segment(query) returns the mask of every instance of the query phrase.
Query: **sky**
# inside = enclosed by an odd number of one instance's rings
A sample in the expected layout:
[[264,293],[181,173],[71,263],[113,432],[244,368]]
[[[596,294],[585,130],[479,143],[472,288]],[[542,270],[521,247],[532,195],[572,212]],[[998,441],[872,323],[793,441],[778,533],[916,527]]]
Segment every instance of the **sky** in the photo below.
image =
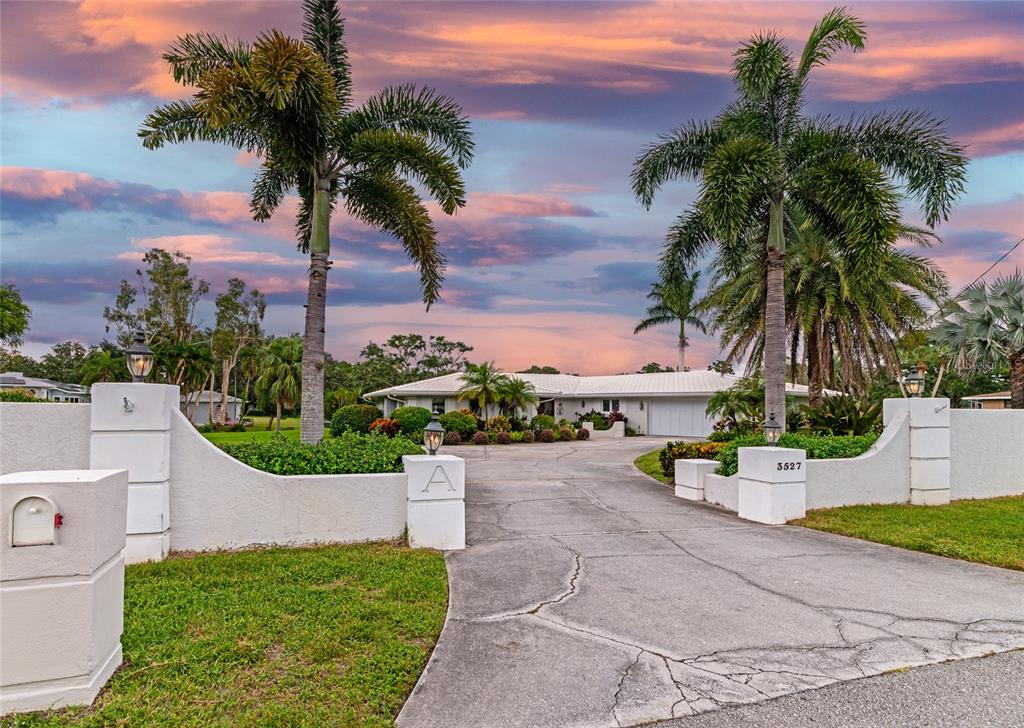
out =
[[[474,345],[473,360],[493,360],[510,371],[541,363],[588,375],[632,371],[647,362],[674,363],[674,326],[632,334],[643,313],[666,228],[696,197],[693,183],[666,184],[650,211],[639,206],[628,189],[632,162],[645,146],[689,119],[710,119],[731,97],[730,54],[757,30],[774,29],[798,51],[812,26],[833,4],[809,2],[427,2],[343,3],[356,101],[387,85],[410,83],[432,87],[457,99],[471,119],[478,153],[465,177],[469,203],[452,218],[433,208],[442,250],[449,262],[442,302],[425,311],[416,275],[395,241],[339,214],[332,221],[326,345],[335,357],[353,359],[367,342],[401,332],[444,335]],[[271,27],[298,36],[302,15],[297,2],[87,0],[63,2],[4,0],[0,3],[0,278],[18,287],[34,313],[23,351],[37,356],[61,339],[95,343],[106,337],[101,311],[114,300],[120,278],[133,278],[143,252],[153,247],[184,251],[213,290],[199,317],[212,324],[214,296],[235,275],[267,294],[266,330],[282,336],[302,329],[307,259],[296,251],[292,229],[295,201],[289,198],[267,224],[249,220],[247,194],[258,160],[226,147],[203,143],[144,150],[135,133],[152,107],[190,93],[174,83],[160,54],[180,34],[202,31],[250,40]],[[852,116],[884,109],[925,108],[944,120],[948,135],[966,147],[971,159],[967,189],[948,221],[937,227],[943,242],[928,251],[956,287],[971,281],[1024,235],[1024,2],[1020,2],[851,2],[848,7],[866,22],[869,40],[863,53],[845,52],[811,76],[809,112]],[[700,368],[720,355],[715,337],[693,333],[687,363]],[[1024,268],[1024,245],[989,276]],[[909,204],[905,216],[916,223],[918,211]]]

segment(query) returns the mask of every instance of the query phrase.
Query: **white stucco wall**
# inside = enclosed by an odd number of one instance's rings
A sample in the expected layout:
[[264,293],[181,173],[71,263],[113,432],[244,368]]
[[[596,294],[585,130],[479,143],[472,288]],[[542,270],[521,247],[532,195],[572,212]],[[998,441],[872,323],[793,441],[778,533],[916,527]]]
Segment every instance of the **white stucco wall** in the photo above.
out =
[[950,495],[952,499],[984,498],[1024,494],[1024,410],[957,410],[950,411]]
[[738,485],[739,475],[722,476],[711,473],[704,476],[704,499],[708,502],[721,506],[734,512],[738,510]]
[[179,411],[172,415],[171,436],[172,440],[170,478],[171,546],[173,550],[194,550],[227,549],[266,544],[289,545],[336,542],[353,542],[396,538],[402,535],[406,522],[406,477],[405,473],[391,474],[279,476],[254,469],[230,457],[199,434]]
[[90,404],[38,403],[5,403],[0,403],[0,474],[25,471],[48,470],[81,470],[90,468]]
[[906,412],[895,415],[871,450],[855,458],[806,460],[806,509],[813,509],[857,504],[894,503],[908,502],[910,495],[910,435],[909,420]]

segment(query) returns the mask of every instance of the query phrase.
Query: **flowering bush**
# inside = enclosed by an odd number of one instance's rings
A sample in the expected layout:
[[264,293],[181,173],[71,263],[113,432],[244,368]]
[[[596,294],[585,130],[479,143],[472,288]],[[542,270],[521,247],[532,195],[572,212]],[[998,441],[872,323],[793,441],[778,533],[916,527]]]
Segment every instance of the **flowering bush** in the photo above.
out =
[[609,412],[608,419],[609,424],[613,424],[620,421],[624,422],[628,421],[625,415],[618,411]]
[[552,429],[547,428],[542,430],[541,430],[539,435],[538,440],[543,443],[552,443],[555,439],[555,435]]
[[584,428],[580,428],[582,429],[577,430],[575,435],[576,439],[581,441],[588,440],[590,436],[590,431]]
[[482,431],[478,431],[473,434],[472,439],[473,444],[478,445],[487,445],[490,441],[488,433]]
[[706,441],[694,442],[677,441],[667,443],[659,455],[661,468],[666,477],[674,478],[674,462],[678,459],[718,459],[718,454],[729,444],[725,442],[710,442]]
[[509,432],[503,431],[498,431],[495,436],[495,440],[496,444],[502,445],[506,445],[511,443],[511,437]]
[[370,433],[383,434],[389,437],[393,437],[399,433],[401,426],[397,420],[385,418],[378,418],[370,424],[369,429]]

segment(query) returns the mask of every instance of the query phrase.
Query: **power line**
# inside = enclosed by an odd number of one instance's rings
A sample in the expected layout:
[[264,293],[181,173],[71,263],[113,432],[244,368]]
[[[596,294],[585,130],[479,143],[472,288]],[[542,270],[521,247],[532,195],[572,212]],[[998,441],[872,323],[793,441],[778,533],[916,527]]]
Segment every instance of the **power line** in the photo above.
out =
[[945,305],[960,298],[964,292],[978,283],[999,264],[1015,251],[1020,246],[1024,243],[1024,238],[1021,238],[982,273],[978,276],[969,284],[961,288],[957,294],[949,298],[944,304],[939,306],[936,311],[925,319],[922,323],[922,326],[926,324],[942,312]]

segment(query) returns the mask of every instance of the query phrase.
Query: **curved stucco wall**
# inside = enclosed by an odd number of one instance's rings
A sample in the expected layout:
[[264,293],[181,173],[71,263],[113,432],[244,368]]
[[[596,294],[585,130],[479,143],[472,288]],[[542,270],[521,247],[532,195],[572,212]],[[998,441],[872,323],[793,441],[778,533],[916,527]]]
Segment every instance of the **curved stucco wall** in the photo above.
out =
[[859,504],[908,502],[910,495],[910,442],[909,421],[906,413],[899,413],[894,417],[872,448],[856,458],[807,460],[806,509],[812,509]]
[[84,470],[90,468],[90,404],[38,403],[18,403],[0,402],[0,474],[27,471],[52,470]]
[[955,499],[972,499],[1024,494],[1024,410],[951,410],[950,415],[950,498]]
[[199,434],[179,411],[172,415],[171,434],[170,498],[171,546],[173,550],[195,550],[228,549],[267,544],[284,545],[380,540],[401,537],[406,524],[406,477],[405,473],[391,474],[279,476],[254,469],[230,457]]

